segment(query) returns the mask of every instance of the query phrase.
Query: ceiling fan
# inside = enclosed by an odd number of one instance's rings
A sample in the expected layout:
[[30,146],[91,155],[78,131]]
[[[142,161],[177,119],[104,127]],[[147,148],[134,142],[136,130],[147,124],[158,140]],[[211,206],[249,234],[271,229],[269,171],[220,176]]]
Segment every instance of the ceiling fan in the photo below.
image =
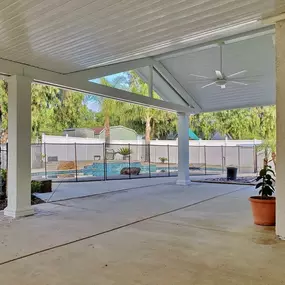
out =
[[218,46],[220,46],[220,70],[215,70],[216,78],[212,78],[205,76],[193,74],[188,74],[191,76],[192,76],[206,80],[213,81],[201,87],[202,89],[208,87],[212,85],[216,85],[220,87],[222,88],[220,89],[225,89],[227,84],[230,82],[234,84],[244,85],[248,85],[247,83],[234,80],[231,79],[235,77],[235,76],[246,73],[248,71],[246,70],[242,70],[238,72],[231,74],[227,76],[223,73],[223,43],[222,43]]

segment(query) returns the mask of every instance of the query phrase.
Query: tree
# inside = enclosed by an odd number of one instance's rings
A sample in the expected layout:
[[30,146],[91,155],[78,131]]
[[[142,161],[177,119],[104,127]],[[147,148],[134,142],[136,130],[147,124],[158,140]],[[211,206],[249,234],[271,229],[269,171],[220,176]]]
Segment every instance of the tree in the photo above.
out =
[[[145,142],[146,146],[145,151],[145,161],[149,161],[149,146],[151,139],[155,137],[159,138],[164,137],[165,139],[168,134],[176,129],[176,115],[165,111],[158,110],[153,108],[147,107],[131,104],[126,104],[124,107],[124,115],[122,118],[122,123],[127,126],[134,129],[140,133],[145,133]],[[135,72],[130,72],[130,78],[129,91],[133,93],[138,94],[138,96],[148,96],[148,84],[143,81]],[[154,92],[154,99],[160,100],[159,96]]]
[[[31,93],[31,113],[32,120],[31,125],[32,139],[37,139],[41,134],[40,129],[49,127],[52,128],[53,126],[53,122],[52,118],[54,109],[59,103],[57,96],[59,89],[53,87],[36,84],[32,84]],[[2,116],[2,129],[1,138],[2,144],[6,142],[8,138],[8,83],[5,81],[1,81],[0,86],[0,100]]]
[[213,113],[203,113],[199,114],[190,116],[190,126],[191,128],[198,136],[207,140],[211,139],[212,135],[214,134],[217,129],[218,122]]
[[[139,125],[141,122],[145,127],[145,142],[148,146],[150,143],[152,131],[155,126],[155,117],[159,111],[155,109],[138,105],[131,104],[127,104],[125,110],[124,122],[130,126],[130,127],[134,127],[134,125]],[[143,81],[135,72],[130,72],[131,79],[130,80],[129,91],[139,95],[148,96],[148,84]],[[159,95],[154,95],[157,97]]]
[[93,128],[95,124],[96,120],[96,116],[93,111],[88,109],[84,102],[85,95],[83,93],[63,90],[60,96],[60,104],[56,111],[56,131],[62,131],[68,128],[89,128],[87,127]]
[[61,104],[59,97],[60,90],[57,88],[45,85],[37,84],[32,84],[31,93],[31,100],[32,132],[32,139],[36,140],[40,139],[42,134],[43,130],[53,130],[57,128],[58,122],[54,120],[58,110],[60,110]]
[[0,134],[1,136],[0,143],[6,143],[8,138],[8,85],[6,81],[2,80],[0,82],[0,107],[1,119],[2,119],[0,123],[1,123],[0,129],[1,133]]
[[276,119],[275,106],[268,106],[266,107],[260,107],[240,109],[222,111],[211,113],[204,113],[191,116],[190,121],[191,128],[201,137],[209,140],[216,131],[217,131],[224,135],[230,135],[234,139],[265,139],[267,140],[275,138],[276,124]]
[[[31,126],[32,140],[38,140],[41,136],[43,132],[52,134],[57,133],[61,134],[64,129],[71,127],[93,127],[96,119],[95,113],[88,109],[84,102],[84,94],[77,92],[67,91],[63,91],[55,87],[38,84],[32,84],[31,93],[31,115],[32,119]],[[8,127],[8,94],[7,90],[8,84],[4,81],[0,81],[0,100],[2,115],[2,135],[1,133],[2,143],[7,141]]]
[[[115,118],[117,118],[116,122],[118,122],[119,124],[120,119],[120,115],[123,107],[123,103],[116,100],[111,99],[98,96],[90,95],[86,95],[86,102],[97,102],[101,107],[101,120],[104,119],[103,126],[104,124],[105,132],[105,142],[108,146],[110,143],[110,129],[111,123],[115,123],[111,120]],[[114,88],[123,88],[126,81],[126,77],[122,75],[118,75],[112,80],[108,80],[107,78],[103,78],[99,79],[99,84]],[[98,114],[97,117],[98,119]]]

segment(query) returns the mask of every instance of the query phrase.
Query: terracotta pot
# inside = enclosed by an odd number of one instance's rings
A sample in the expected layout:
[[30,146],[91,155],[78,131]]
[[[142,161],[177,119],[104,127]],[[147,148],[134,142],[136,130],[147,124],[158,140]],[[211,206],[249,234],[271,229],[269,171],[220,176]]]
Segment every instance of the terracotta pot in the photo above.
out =
[[263,199],[262,200],[260,196],[254,196],[249,198],[250,203],[251,201],[251,206],[254,219],[254,223],[257,225],[270,226],[274,226],[275,224],[275,208],[276,202],[275,197],[271,197],[268,199]]

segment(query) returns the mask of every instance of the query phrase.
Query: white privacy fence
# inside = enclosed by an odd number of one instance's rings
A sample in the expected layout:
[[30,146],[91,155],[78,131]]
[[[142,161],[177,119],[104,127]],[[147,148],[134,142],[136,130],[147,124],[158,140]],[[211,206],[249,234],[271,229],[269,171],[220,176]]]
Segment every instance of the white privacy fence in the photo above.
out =
[[[150,161],[157,163],[161,161],[161,158],[169,158],[168,160],[172,163],[178,163],[178,146],[174,145],[155,145],[111,143],[107,148],[104,143],[98,144],[81,144],[77,143],[61,144],[51,144],[45,143],[41,145],[32,145],[32,161],[35,168],[44,157],[47,162],[58,161],[74,161],[76,157],[76,161],[88,161],[103,160],[104,158],[105,152],[113,156],[112,160],[120,160],[124,157],[119,153],[121,148],[129,148],[130,150],[132,159],[138,161],[145,160],[146,153],[148,153]],[[197,146],[189,145],[189,157],[190,163],[197,164],[205,164],[214,165],[218,163],[223,166],[236,165],[253,165],[253,160],[256,154],[256,146]],[[149,152],[147,151],[149,147]]]
[[[72,180],[76,181],[117,179],[142,177],[167,176],[176,175],[178,166],[178,151],[177,140],[165,141],[153,140],[150,145],[144,144],[144,141],[112,141],[107,147],[103,140],[70,137],[44,136],[44,141],[40,144],[32,144],[31,149],[32,177],[45,177],[54,179],[58,181],[63,179],[68,181]],[[231,141],[189,141],[189,170],[191,175],[206,174],[221,174],[225,172],[227,166],[236,166],[240,173],[254,173],[262,167],[263,159],[263,154],[257,151],[257,146],[262,142],[257,140]],[[123,168],[137,167],[141,171],[139,176],[130,174],[128,177],[120,175]],[[2,168],[7,168],[7,145],[2,146],[1,156]],[[121,149],[127,149],[127,155],[123,155]]]
[[[82,144],[78,143],[58,144],[43,143],[43,144],[32,146],[32,166],[34,175],[60,179],[65,175],[69,180],[73,177],[77,181],[86,180],[88,179],[93,180],[94,177],[102,179],[111,179],[118,176],[123,168],[139,167],[141,171],[146,177],[176,175],[178,166],[178,145],[165,145],[125,144],[111,143],[107,147],[105,143],[95,144]],[[256,146],[195,146],[191,145],[189,148],[189,159],[190,163],[189,168],[191,175],[200,174],[223,174],[228,166],[236,166],[240,173],[255,173],[262,165],[263,156],[258,155]],[[72,166],[68,168],[61,168],[64,164]],[[127,150],[127,155],[121,153],[122,149]]]
[[[230,140],[226,139],[224,140],[189,140],[189,146],[256,146],[262,144],[262,140]],[[101,139],[89,138],[73,137],[67,136],[69,135],[63,136],[54,136],[42,134],[42,143],[55,144],[75,144],[73,143],[82,144],[103,144],[105,141]],[[132,144],[141,145],[145,144],[145,140],[112,140],[111,143],[114,144],[125,144],[123,145]],[[171,145],[178,145],[178,140],[151,140],[150,143],[152,145],[160,145],[164,146]]]

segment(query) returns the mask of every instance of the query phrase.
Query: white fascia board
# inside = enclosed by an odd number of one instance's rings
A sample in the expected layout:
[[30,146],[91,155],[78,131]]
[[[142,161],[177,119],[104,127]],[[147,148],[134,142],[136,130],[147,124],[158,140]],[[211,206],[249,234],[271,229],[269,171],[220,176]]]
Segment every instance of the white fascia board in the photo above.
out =
[[25,76],[31,78],[35,82],[60,87],[60,88],[73,90],[89,94],[92,94],[127,102],[141,105],[165,110],[169,111],[190,113],[194,113],[194,110],[188,107],[160,100],[155,99],[125,91],[97,84],[78,78],[70,78],[69,76],[54,72],[45,70],[39,68],[33,67],[19,63],[13,62],[6,60],[0,59],[0,74],[8,76],[13,75],[18,75]]

